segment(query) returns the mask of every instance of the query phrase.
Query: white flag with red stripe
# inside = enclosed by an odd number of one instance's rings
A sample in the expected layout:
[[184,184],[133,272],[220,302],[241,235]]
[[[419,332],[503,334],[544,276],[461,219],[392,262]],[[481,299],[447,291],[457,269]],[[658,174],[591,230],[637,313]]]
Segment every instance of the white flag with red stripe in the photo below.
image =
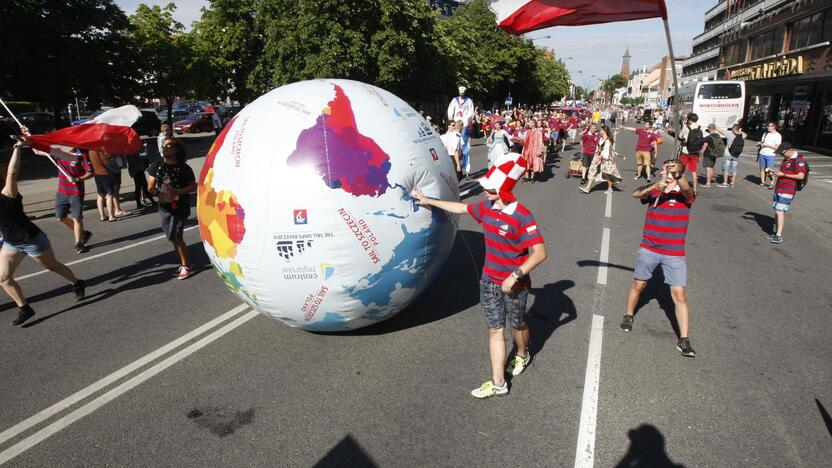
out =
[[49,153],[52,146],[60,146],[99,151],[112,154],[135,154],[141,150],[142,143],[139,134],[131,127],[141,116],[141,112],[134,105],[128,105],[109,110],[89,122],[79,125],[65,128],[43,135],[34,135],[28,138],[33,142],[33,148]]

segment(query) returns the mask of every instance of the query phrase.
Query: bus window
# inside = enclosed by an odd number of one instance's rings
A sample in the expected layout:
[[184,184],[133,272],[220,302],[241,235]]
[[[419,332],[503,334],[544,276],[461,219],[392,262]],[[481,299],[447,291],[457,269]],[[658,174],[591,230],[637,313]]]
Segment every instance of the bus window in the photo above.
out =
[[742,97],[742,92],[740,84],[730,83],[722,83],[720,84],[702,84],[698,91],[698,99],[736,99]]

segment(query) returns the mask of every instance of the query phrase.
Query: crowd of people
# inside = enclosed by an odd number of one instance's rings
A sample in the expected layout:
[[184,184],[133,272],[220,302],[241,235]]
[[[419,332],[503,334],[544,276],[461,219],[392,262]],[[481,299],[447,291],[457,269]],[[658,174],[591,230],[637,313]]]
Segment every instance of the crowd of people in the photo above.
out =
[[[480,301],[489,331],[489,351],[492,377],[470,393],[479,399],[508,395],[509,389],[505,374],[520,375],[533,359],[529,350],[530,334],[526,321],[526,304],[530,282],[529,274],[547,258],[545,243],[532,213],[512,194],[516,183],[534,183],[545,169],[549,157],[564,153],[567,144],[580,144],[580,152],[570,159],[581,164],[580,191],[589,194],[599,173],[606,183],[609,194],[622,179],[618,168],[619,156],[615,148],[616,128],[634,116],[641,127],[635,129],[635,181],[644,178],[647,183],[631,193],[646,206],[642,240],[636,253],[632,285],[627,294],[625,311],[620,328],[626,332],[632,331],[636,304],[656,270],[660,267],[674,303],[678,332],[676,347],[682,356],[692,358],[696,356],[690,337],[690,313],[686,294],[687,272],[685,241],[693,205],[699,194],[699,162],[705,169],[705,189],[716,184],[714,172],[718,158],[723,158],[721,187],[734,187],[737,180],[738,162],[744,151],[747,135],[738,123],[730,129],[722,129],[711,123],[703,131],[694,112],[687,115],[678,134],[667,128],[669,123],[662,112],[636,113],[629,109],[607,108],[555,109],[539,108],[479,113],[461,86],[460,95],[449,105],[446,128],[441,140],[453,159],[459,180],[469,177],[468,141],[462,136],[475,134],[475,125],[484,137],[488,149],[485,175],[477,180],[486,194],[484,200],[469,204],[428,198],[417,187],[413,192],[421,205],[470,216],[484,227],[485,257],[480,289]],[[772,243],[781,243],[786,210],[808,175],[808,164],[790,144],[784,142],[772,122],[758,146],[761,186],[774,189],[775,230],[768,236]],[[657,165],[658,150],[666,138],[678,139],[678,153]],[[504,334],[506,324],[511,328],[514,350],[508,362]],[[779,170],[774,170],[775,153],[783,155]]]

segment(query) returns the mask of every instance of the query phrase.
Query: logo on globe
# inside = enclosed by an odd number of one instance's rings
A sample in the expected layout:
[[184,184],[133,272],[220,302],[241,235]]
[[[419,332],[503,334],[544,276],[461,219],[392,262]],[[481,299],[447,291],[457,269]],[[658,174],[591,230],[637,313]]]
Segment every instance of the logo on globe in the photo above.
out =
[[429,150],[431,154],[432,159],[436,165],[437,164],[439,163],[439,156],[435,149],[433,148],[429,148]]
[[296,240],[292,241],[279,241],[275,244],[278,252],[278,256],[288,262],[290,262],[295,255],[304,253],[306,250],[311,249],[313,241],[311,240]]
[[307,209],[296,209],[298,210],[293,210],[294,224],[297,225],[304,225],[308,224]]

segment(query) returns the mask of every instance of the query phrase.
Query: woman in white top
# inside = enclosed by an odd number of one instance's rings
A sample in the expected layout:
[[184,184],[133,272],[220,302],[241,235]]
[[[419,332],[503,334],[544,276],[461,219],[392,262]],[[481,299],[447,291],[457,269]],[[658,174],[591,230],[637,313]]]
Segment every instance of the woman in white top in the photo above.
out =
[[595,154],[589,168],[586,185],[578,188],[585,193],[589,194],[600,166],[600,170],[603,178],[607,181],[608,187],[607,192],[612,192],[614,184],[622,180],[615,161],[615,153],[613,150],[614,139],[610,130],[606,125],[602,125],[600,131],[600,137]]
[[[777,124],[774,122],[770,122],[767,127],[767,132],[762,138],[759,145],[759,153],[758,157],[760,173],[760,187],[768,186],[769,188],[773,188],[774,173],[776,172],[775,161],[775,152],[782,142],[782,136],[777,130]],[[770,177],[772,182],[768,184],[767,177]]]

